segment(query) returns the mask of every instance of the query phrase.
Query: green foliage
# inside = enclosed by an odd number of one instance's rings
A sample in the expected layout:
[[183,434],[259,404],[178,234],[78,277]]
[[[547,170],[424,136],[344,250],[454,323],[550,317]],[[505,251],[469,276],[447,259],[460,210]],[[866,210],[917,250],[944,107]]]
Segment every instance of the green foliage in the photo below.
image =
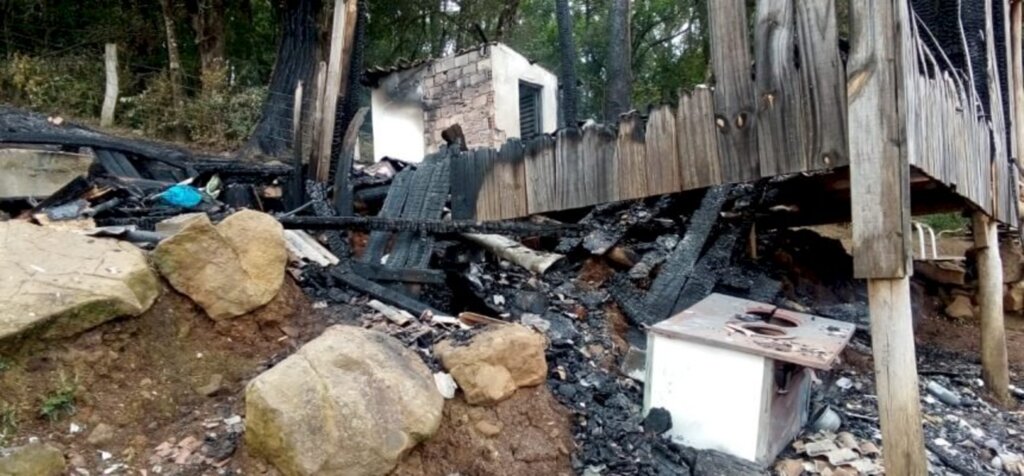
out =
[[79,389],[77,379],[69,379],[63,372],[60,373],[55,387],[50,393],[43,397],[40,404],[39,415],[52,421],[56,421],[63,415],[70,415],[74,414],[76,407],[77,394]]
[[930,226],[937,232],[951,230],[966,229],[968,222],[967,218],[958,213],[947,213],[945,214],[937,214],[916,218],[917,220]]
[[46,113],[57,113],[82,117],[98,116],[102,102],[103,90],[103,79],[102,62],[84,55],[77,54],[54,57],[34,57],[16,52],[8,61],[0,62],[0,101],[22,105]]
[[4,401],[0,401],[0,445],[6,444],[6,440],[16,432],[19,424],[16,408],[11,404]]
[[2,373],[7,370],[11,368],[11,362],[2,357],[0,357],[0,373]]

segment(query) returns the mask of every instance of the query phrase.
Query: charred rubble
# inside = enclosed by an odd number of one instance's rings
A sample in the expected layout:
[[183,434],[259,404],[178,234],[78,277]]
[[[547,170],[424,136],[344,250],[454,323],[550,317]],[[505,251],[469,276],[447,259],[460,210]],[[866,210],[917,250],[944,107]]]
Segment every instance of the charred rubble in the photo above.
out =
[[[158,221],[187,212],[204,212],[215,220],[243,207],[273,213],[286,230],[317,253],[297,257],[289,271],[316,302],[369,307],[379,312],[343,317],[351,323],[380,326],[414,350],[435,370],[440,370],[431,347],[446,337],[470,337],[478,326],[495,321],[522,323],[548,336],[548,388],[573,415],[573,470],[581,475],[757,474],[763,470],[725,454],[682,447],[662,436],[672,423],[668,413],[655,408],[644,418],[642,377],[647,328],[716,292],[853,323],[859,330],[849,347],[865,356],[871,354],[865,285],[852,279],[852,260],[840,242],[805,229],[753,230],[767,208],[778,201],[775,179],[747,185],[732,185],[498,222],[451,220],[449,154],[445,148],[416,165],[389,160],[353,169],[349,183],[355,215],[338,215],[330,186],[305,180],[304,171],[289,166],[232,162],[161,144],[113,137],[56,120],[0,108],[0,144],[79,152],[95,157],[94,167],[49,196],[1,199],[0,208],[9,215],[30,218],[42,224],[91,220],[96,232],[144,244],[162,239],[153,229]],[[1017,463],[1019,422],[981,399],[978,361],[926,348],[919,353],[925,409],[930,415],[943,415],[937,424],[925,426],[931,464],[950,474],[987,474]],[[812,400],[812,416],[832,411],[842,419],[842,430],[863,441],[881,444],[870,371],[846,368],[825,375]],[[170,190],[185,184],[201,198],[189,206],[166,198]],[[925,287],[915,283],[915,317],[927,301]],[[780,458],[808,465],[809,458],[790,447]],[[301,197],[291,196],[294,183],[306,183]],[[812,428],[797,444],[816,443]]]

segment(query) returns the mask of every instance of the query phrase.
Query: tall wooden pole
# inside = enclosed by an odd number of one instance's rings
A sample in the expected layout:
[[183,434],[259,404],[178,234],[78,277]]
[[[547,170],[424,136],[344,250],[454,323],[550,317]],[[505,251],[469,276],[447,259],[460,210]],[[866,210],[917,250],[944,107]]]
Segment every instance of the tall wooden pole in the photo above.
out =
[[108,127],[112,125],[114,121],[115,112],[119,89],[117,58],[117,48],[115,43],[107,43],[105,46],[105,72],[106,78],[104,100],[101,111],[101,118],[100,125],[104,127]]
[[292,140],[293,168],[285,198],[288,210],[293,210],[299,207],[304,201],[303,146],[303,131],[301,126],[302,108],[303,88],[303,81],[298,81],[294,93],[292,127]]
[[325,87],[324,91],[319,141],[315,156],[314,179],[318,182],[322,183],[327,181],[329,174],[329,165],[336,115],[336,109],[341,90],[342,79],[344,39],[346,26],[346,6],[344,0],[335,0],[334,5],[331,41]]
[[977,252],[978,286],[978,300],[980,309],[982,378],[994,398],[1005,404],[1010,403],[1008,362],[1004,324],[1003,303],[1002,267],[997,234],[997,223],[980,211],[973,214],[973,226],[974,242]]
[[911,312],[909,278],[911,272],[909,162],[904,123],[907,119],[899,114],[905,108],[903,88],[909,87],[902,78],[905,48],[911,47],[908,37],[910,17],[907,2],[900,0],[851,0],[851,50],[847,69],[848,127],[851,136],[862,139],[850,141],[850,166],[855,276],[867,280],[876,387],[887,474],[910,476],[927,474]]

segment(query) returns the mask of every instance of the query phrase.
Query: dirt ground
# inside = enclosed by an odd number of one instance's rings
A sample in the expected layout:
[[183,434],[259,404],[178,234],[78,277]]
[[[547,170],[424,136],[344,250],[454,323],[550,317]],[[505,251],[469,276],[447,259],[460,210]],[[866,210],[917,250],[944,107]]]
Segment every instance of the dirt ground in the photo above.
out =
[[519,389],[511,398],[492,407],[469,406],[459,396],[445,405],[443,425],[434,438],[414,450],[392,473],[396,476],[443,476],[453,474],[468,476],[504,475],[517,476],[549,475],[554,476],[571,475],[570,455],[573,449],[568,413],[552,396],[545,384],[536,387]]
[[[109,322],[70,340],[28,344],[5,353],[0,378],[0,413],[6,435],[3,445],[18,445],[33,437],[62,446],[71,466],[97,474],[112,467],[143,469],[161,468],[164,474],[203,474],[219,466],[243,469],[248,461],[226,462],[239,442],[240,433],[229,431],[224,420],[243,413],[242,389],[248,380],[322,331],[327,321],[312,310],[303,292],[289,279],[276,299],[252,314],[216,324],[188,299],[168,289],[152,308],[141,316]],[[154,457],[155,448],[168,441],[176,450],[167,458]],[[103,423],[114,431],[92,438],[94,429]]]

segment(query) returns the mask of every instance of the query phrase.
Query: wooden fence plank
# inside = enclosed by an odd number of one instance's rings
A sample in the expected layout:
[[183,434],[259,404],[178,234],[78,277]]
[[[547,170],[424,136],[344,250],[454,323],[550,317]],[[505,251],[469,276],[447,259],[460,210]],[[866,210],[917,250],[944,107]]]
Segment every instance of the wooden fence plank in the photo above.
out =
[[577,128],[561,129],[557,134],[556,138],[555,157],[556,195],[555,208],[561,210],[581,207],[592,204],[587,202],[587,185],[584,179],[586,172],[585,165],[580,153],[580,146],[582,135]]
[[481,150],[465,151],[451,158],[452,162],[450,168],[450,177],[452,186],[451,197],[452,215],[454,219],[475,220],[478,201],[487,199],[479,194],[485,177],[484,173],[489,162],[487,154]]
[[672,193],[678,192],[681,188],[680,179],[678,145],[675,116],[671,106],[661,106],[651,110],[648,121],[645,140],[646,148],[646,157],[647,191],[649,195]]
[[481,210],[479,205],[477,211],[477,220],[494,220],[528,215],[524,153],[523,143],[517,139],[511,139],[504,144],[497,155],[480,194],[496,198],[489,203],[490,208]]
[[680,94],[679,103],[677,110],[676,127],[678,147],[680,176],[680,190],[687,190],[721,184],[721,178],[718,141],[714,125],[714,108],[712,90],[702,85],[697,87],[689,94]]
[[719,138],[722,179],[727,182],[747,181],[760,177],[756,130],[756,111],[754,103],[754,87],[751,78],[751,63],[745,0],[717,0],[708,3],[711,44],[711,61],[715,79],[715,123]]
[[524,165],[526,180],[526,189],[528,212],[534,214],[554,210],[556,192],[555,161],[555,148],[554,139],[547,134],[527,141],[525,148],[525,156]]
[[805,171],[807,162],[801,142],[804,124],[801,108],[801,94],[794,55],[794,23],[793,0],[759,0],[757,4],[755,30],[757,141],[761,175],[770,175]]
[[586,173],[584,179],[588,186],[587,199],[595,204],[617,201],[619,200],[616,145],[617,136],[615,131],[608,126],[590,123],[584,126],[581,147],[581,155]]
[[646,148],[644,135],[644,126],[639,115],[635,113],[631,113],[622,117],[619,124],[619,131],[617,140],[618,174],[618,195],[620,200],[641,198],[649,195],[646,170]]
[[805,149],[804,156],[807,160],[805,171],[848,165],[846,84],[843,64],[839,54],[835,0],[795,0],[795,14],[800,64],[800,96],[803,101],[802,113],[806,122],[802,139]]

